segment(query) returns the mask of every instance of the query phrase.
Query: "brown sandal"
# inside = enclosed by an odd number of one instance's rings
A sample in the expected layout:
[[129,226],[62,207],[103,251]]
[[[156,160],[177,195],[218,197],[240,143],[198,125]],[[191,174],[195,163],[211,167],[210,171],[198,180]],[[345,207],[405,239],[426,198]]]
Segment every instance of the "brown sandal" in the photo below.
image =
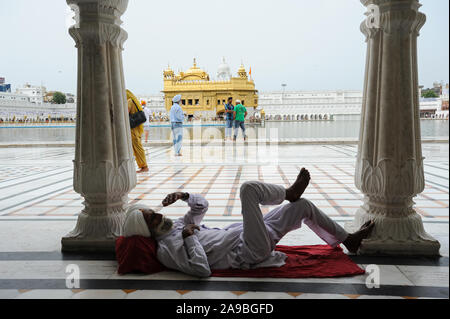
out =
[[145,167],[141,168],[141,169],[136,172],[138,173],[142,173],[150,171],[149,170],[149,168],[148,167]]

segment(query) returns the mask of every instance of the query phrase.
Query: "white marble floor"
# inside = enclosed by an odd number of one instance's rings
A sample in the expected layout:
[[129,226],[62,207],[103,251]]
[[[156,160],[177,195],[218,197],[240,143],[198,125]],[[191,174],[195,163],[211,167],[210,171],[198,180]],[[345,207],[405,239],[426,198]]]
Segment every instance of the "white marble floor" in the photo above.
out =
[[[380,275],[380,288],[368,289],[366,285],[368,274],[352,277],[326,279],[222,278],[217,277],[200,280],[176,272],[166,272],[150,275],[133,275],[119,276],[116,272],[117,264],[112,256],[65,256],[60,253],[60,238],[73,228],[82,206],[82,198],[72,190],[72,148],[5,148],[0,153],[0,298],[48,298],[53,299],[88,298],[217,299],[279,299],[330,298],[334,299],[399,298],[448,298],[449,243],[448,144],[424,144],[426,190],[415,199],[417,211],[423,219],[426,230],[441,242],[441,258],[433,259],[363,258],[359,256],[352,257],[363,269],[369,265],[378,265]],[[293,181],[300,167],[308,167],[312,175],[312,182],[305,195],[333,219],[342,224],[353,219],[355,211],[361,204],[361,195],[354,185],[353,180],[356,145],[283,145],[273,149],[245,148],[244,144],[236,147],[203,147],[198,155],[195,149],[186,148],[183,159],[174,158],[170,147],[147,147],[147,154],[150,164],[150,173],[139,176],[138,186],[130,193],[130,200],[157,207],[165,194],[177,190],[182,185],[191,192],[202,192],[210,202],[210,209],[204,223],[211,227],[220,227],[240,219],[240,202],[232,190],[245,181],[254,179],[286,185]],[[287,235],[279,244],[286,245],[305,245],[324,244],[307,226]],[[66,288],[67,266],[74,264],[80,268],[81,288]],[[185,207],[181,203],[163,211],[174,218],[185,214]],[[263,207],[263,212],[267,213],[271,207]]]

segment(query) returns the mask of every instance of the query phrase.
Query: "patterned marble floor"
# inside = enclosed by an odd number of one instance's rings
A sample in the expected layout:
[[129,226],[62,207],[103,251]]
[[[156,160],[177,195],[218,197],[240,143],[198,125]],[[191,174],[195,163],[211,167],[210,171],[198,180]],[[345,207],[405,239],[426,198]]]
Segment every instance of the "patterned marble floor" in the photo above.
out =
[[[352,256],[354,260],[363,267],[374,263],[381,268],[381,288],[369,289],[365,286],[366,275],[348,278],[287,280],[266,278],[258,279],[213,278],[201,280],[173,272],[166,272],[149,276],[117,276],[114,256],[96,255],[92,256],[64,255],[60,253],[60,238],[73,228],[82,206],[82,198],[72,190],[73,148],[0,148],[0,298],[128,298],[197,299],[313,298],[448,298],[448,263],[449,173],[448,144],[424,143],[426,190],[415,199],[417,212],[421,214],[426,230],[441,241],[443,257],[436,259],[404,259]],[[362,195],[354,186],[356,145],[286,145],[263,147],[238,143],[224,146],[184,147],[184,158],[174,158],[171,147],[146,147],[151,172],[138,176],[138,185],[130,194],[130,201],[143,203],[161,209],[160,202],[167,193],[179,190],[203,193],[211,204],[204,222],[209,226],[220,227],[232,221],[240,220],[240,202],[237,191],[242,183],[249,180],[260,180],[287,186],[293,182],[300,168],[307,167],[311,172],[312,182],[304,195],[340,224],[351,220],[361,203]],[[281,244],[323,244],[320,240],[306,227],[288,235]],[[66,271],[69,264],[77,264],[81,270],[81,288],[68,290],[65,285]],[[182,202],[160,211],[174,218],[182,215],[187,211]],[[263,207],[263,213],[267,213],[271,207]]]
[[[147,154],[150,164],[150,172],[138,176],[138,185],[129,195],[131,203],[139,202],[156,208],[167,193],[183,189],[187,191],[201,193],[212,203],[207,218],[240,218],[240,201],[236,192],[242,183],[249,180],[258,180],[287,186],[294,181],[300,168],[304,166],[310,170],[312,177],[311,184],[304,195],[331,217],[352,217],[361,203],[362,196],[354,184],[356,146],[346,145],[319,145],[317,146],[278,146],[276,155],[269,158],[255,154],[250,150],[246,155],[242,145],[239,149],[224,150],[215,148],[204,148],[202,157],[209,159],[200,163],[192,162],[189,152],[182,160],[171,157],[172,149],[167,147],[147,148]],[[0,156],[0,216],[77,216],[82,208],[82,197],[73,191],[72,182],[73,169],[71,161],[74,155],[72,148],[32,148],[30,149],[2,149]],[[448,175],[448,157],[444,158],[448,145],[424,144],[424,151],[432,156],[425,161],[426,190],[415,199],[416,209],[425,219],[442,220],[448,221],[449,212]],[[163,209],[165,213],[172,217],[183,215],[180,204]],[[268,211],[271,207],[264,207],[264,212]]]

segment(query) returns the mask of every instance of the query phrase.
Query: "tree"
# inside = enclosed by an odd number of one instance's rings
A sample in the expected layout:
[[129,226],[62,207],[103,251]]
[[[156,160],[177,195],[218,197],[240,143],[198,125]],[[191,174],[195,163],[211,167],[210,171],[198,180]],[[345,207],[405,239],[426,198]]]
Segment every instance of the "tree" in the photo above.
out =
[[57,104],[65,104],[66,102],[66,95],[60,92],[55,92],[53,96],[53,102]]
[[422,97],[425,98],[437,98],[439,97],[436,93],[435,91],[431,90],[427,90],[422,92]]

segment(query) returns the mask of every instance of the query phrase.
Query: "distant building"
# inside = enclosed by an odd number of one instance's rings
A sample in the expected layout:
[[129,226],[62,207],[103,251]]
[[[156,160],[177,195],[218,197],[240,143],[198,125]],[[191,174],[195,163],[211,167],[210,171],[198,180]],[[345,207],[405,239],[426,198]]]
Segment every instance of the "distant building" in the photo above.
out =
[[66,103],[76,103],[76,97],[75,95],[70,93],[66,93]]
[[180,105],[185,113],[189,115],[199,116],[203,118],[212,118],[223,115],[225,109],[224,105],[229,97],[233,97],[234,102],[239,99],[247,108],[250,115],[255,111],[258,105],[258,92],[252,79],[248,77],[247,73],[243,65],[240,66],[236,77],[231,76],[230,70],[224,61],[219,67],[216,81],[211,80],[209,74],[197,66],[195,58],[194,64],[188,71],[175,74],[173,70],[169,67],[163,72],[164,80],[164,84],[165,108],[168,112],[172,106],[172,100],[175,95],[182,94],[182,99]]
[[419,87],[420,90],[419,93],[422,97],[422,93],[426,91],[432,91],[439,97],[435,98],[420,98],[420,118],[449,119],[449,84],[444,84],[444,82],[433,82],[433,88],[428,89],[424,89],[424,85]]
[[167,114],[166,107],[165,109],[164,102],[164,94],[160,93],[162,94],[146,95],[142,95],[138,96],[138,98],[141,102],[145,102],[146,107],[150,109],[153,112],[154,116]]
[[46,95],[45,87],[37,86],[27,84],[16,90],[16,93],[10,93],[0,92],[0,118],[4,121],[28,121],[32,120],[37,121],[41,121],[47,119],[61,119],[72,120],[76,118],[76,104],[68,102],[65,104],[58,105],[44,102],[44,96],[47,100],[50,97]]
[[3,121],[20,120],[41,120],[50,118],[57,119],[64,118],[72,120],[76,118],[76,105],[67,103],[59,105],[55,104],[45,103],[40,104],[32,103],[28,95],[13,93],[4,93],[0,92],[0,117]]
[[278,118],[282,119],[288,116],[297,119],[297,117],[304,119],[310,119],[314,117],[323,118],[330,118],[331,115],[360,115],[363,98],[363,91],[337,90],[334,91],[293,91],[285,92],[281,91],[269,92],[262,92],[259,96],[259,106],[265,113],[266,119],[273,119]]
[[44,97],[46,92],[46,88],[42,86],[34,86],[27,83],[22,87],[16,89],[16,93],[21,95],[25,95],[29,97],[30,98],[30,102],[35,104],[39,104],[39,105],[44,103]]
[[441,102],[440,109],[436,112],[435,117],[435,118],[442,119],[448,119],[449,117],[449,84],[444,85],[443,84],[441,92],[443,92],[442,93],[440,97],[440,104]]
[[30,100],[29,96],[21,94],[16,94],[8,92],[0,92],[0,105],[3,104],[8,104],[15,105],[19,106],[24,104],[30,104]]
[[53,96],[55,92],[56,91],[49,91],[51,92],[46,92],[44,95],[43,99],[45,103],[52,103],[53,101]]
[[430,98],[424,99],[423,97],[420,101],[420,113],[421,117],[429,118],[442,119],[449,119],[449,83],[445,84],[441,80],[441,82],[433,82],[433,88],[425,89],[422,87],[422,92],[427,91],[432,91],[439,97],[435,98]]
[[9,84],[0,84],[0,92],[6,92],[4,93],[9,92],[10,94],[11,90],[11,85]]
[[[341,90],[335,90],[333,91],[296,91],[284,92],[280,91],[272,92],[261,92],[259,95],[259,108],[264,111],[266,119],[270,120],[295,119],[328,119],[335,115],[342,116],[360,116],[363,102],[363,91]],[[424,118],[448,118],[449,96],[448,84],[438,91],[442,92],[438,98],[419,98],[420,117]],[[423,86],[419,87],[419,94],[421,97],[421,90]]]
[[423,118],[434,118],[436,114],[436,112],[440,110],[441,108],[441,100],[438,98],[420,98],[420,117]]
[[225,61],[225,57],[224,59],[223,57],[222,64],[219,65],[217,73],[217,80],[222,81],[230,81],[232,77],[231,70],[229,66]]
[[4,77],[0,77],[0,92],[11,92],[11,84],[7,84],[5,83],[5,79]]

